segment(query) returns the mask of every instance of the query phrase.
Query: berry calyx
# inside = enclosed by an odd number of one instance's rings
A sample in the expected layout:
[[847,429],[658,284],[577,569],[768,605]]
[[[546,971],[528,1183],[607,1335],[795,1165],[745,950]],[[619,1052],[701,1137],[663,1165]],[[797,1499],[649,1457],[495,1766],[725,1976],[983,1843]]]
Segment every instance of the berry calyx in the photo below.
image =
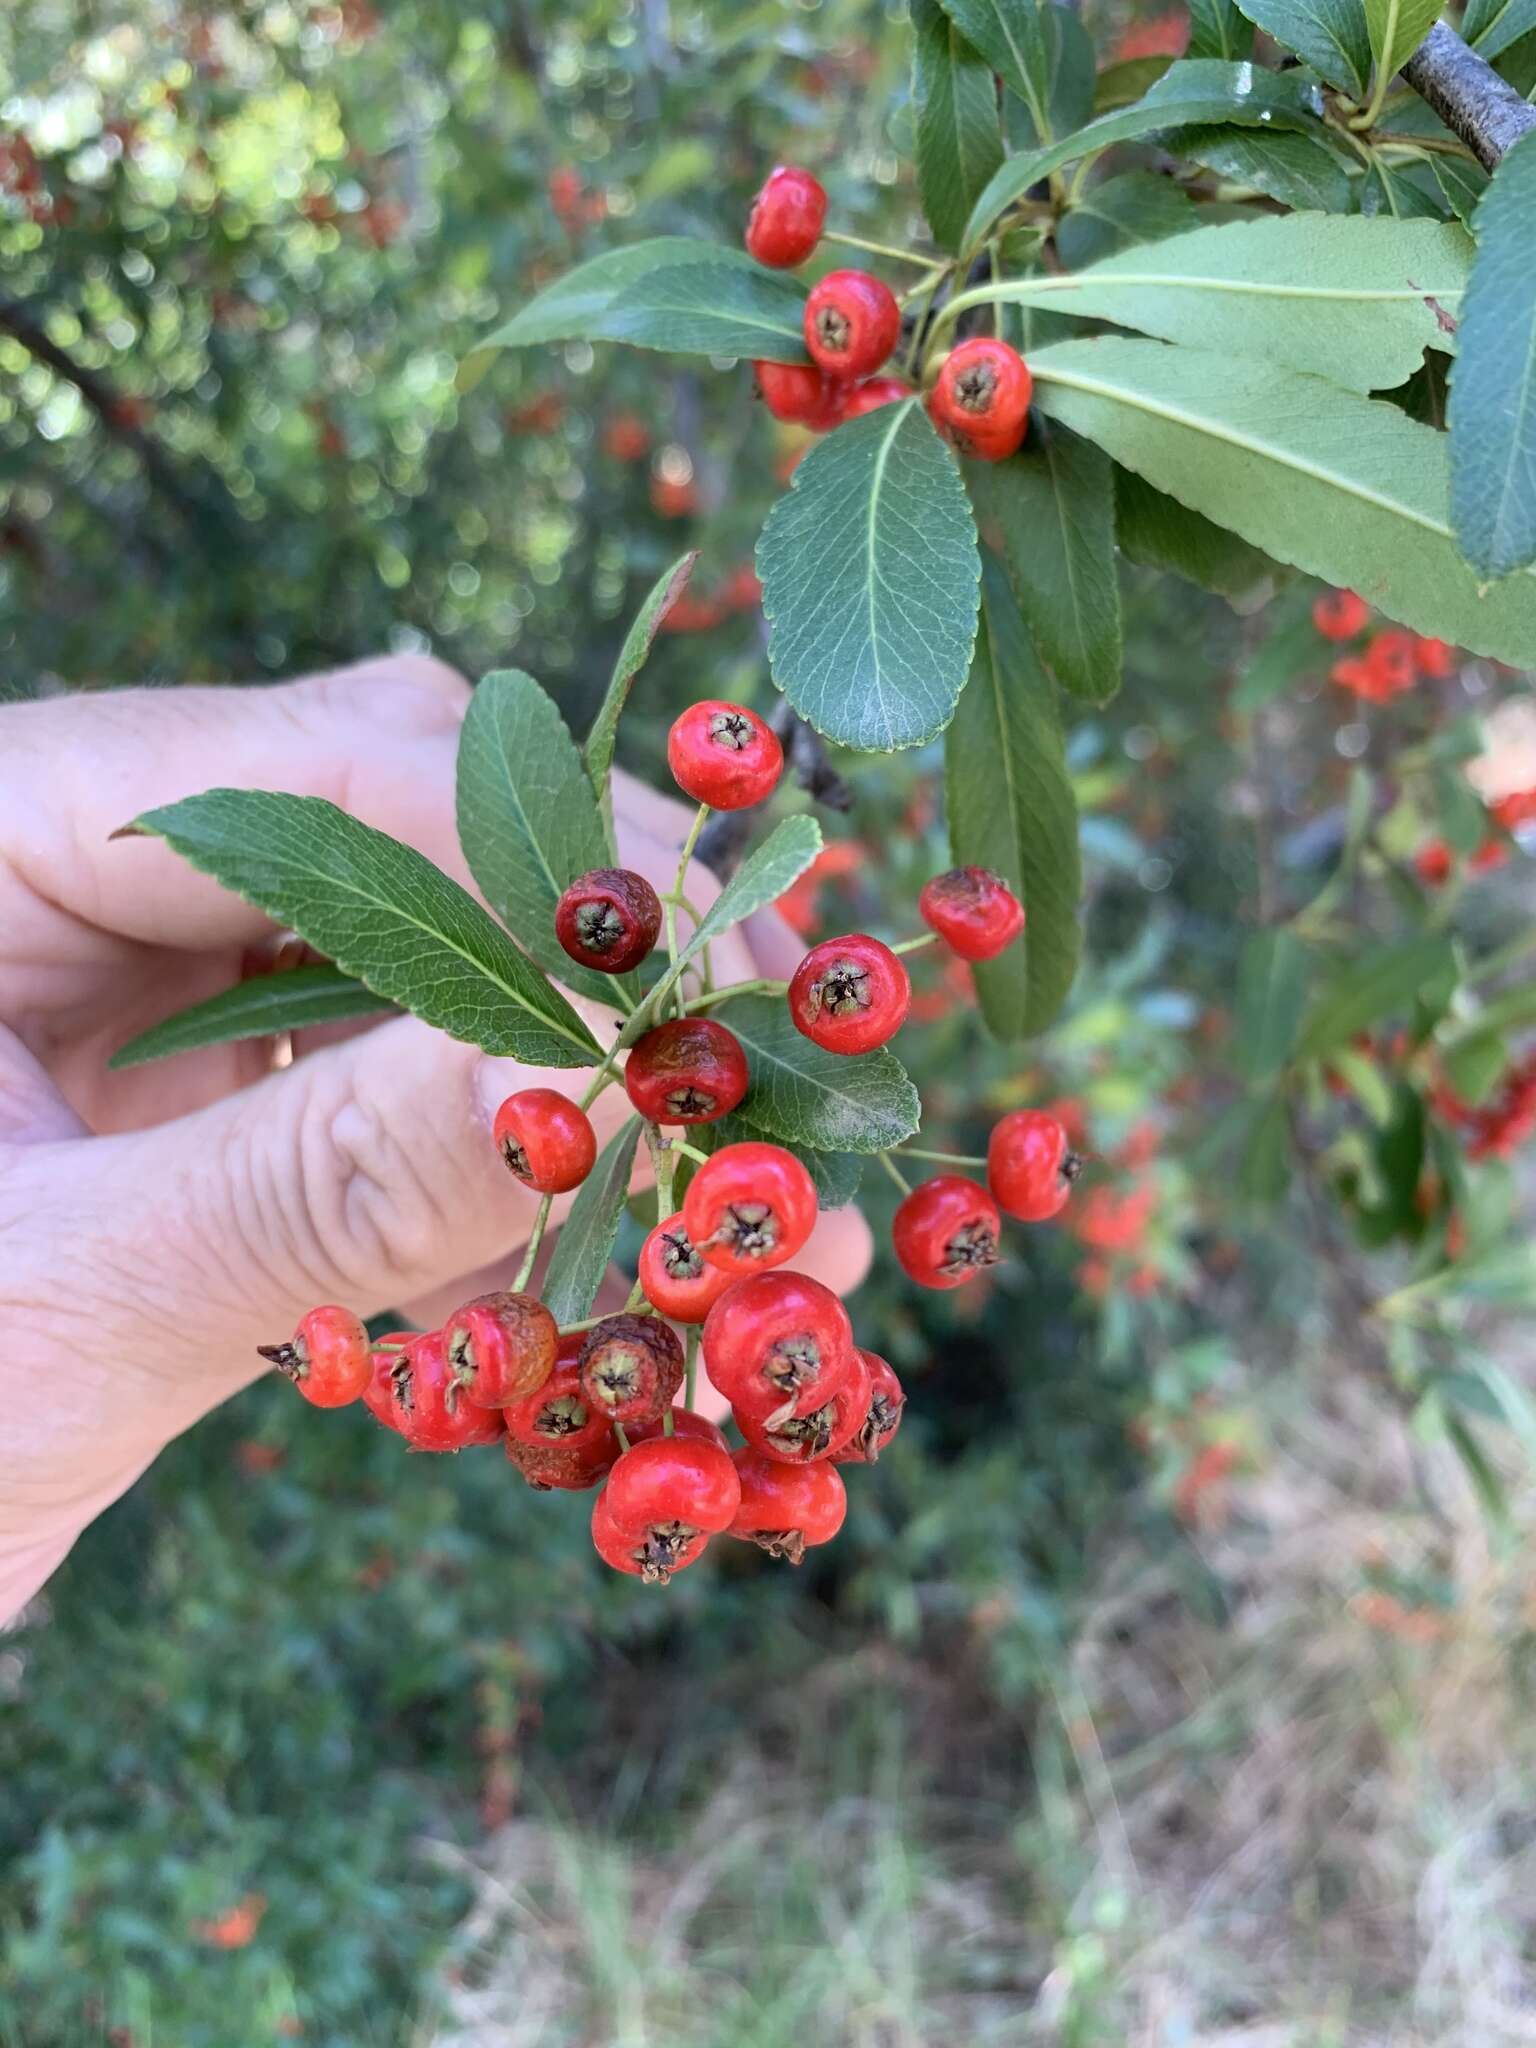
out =
[[755,713],[740,705],[721,700],[701,700],[684,711],[670,729],[667,746],[668,765],[679,787],[696,801],[721,810],[736,810],[761,802],[773,791],[783,771],[783,749],[777,736]]
[[655,944],[662,924],[662,906],[656,891],[645,878],[630,870],[597,868],[577,878],[562,892],[555,911],[555,931],[560,946],[571,959],[600,973],[621,974],[630,971],[648,956]]
[[583,1397],[592,1409],[616,1423],[645,1422],[662,1415],[681,1386],[684,1378],[684,1350],[675,1332],[657,1317],[624,1313],[606,1318],[586,1334],[579,1360],[579,1382]]
[[526,1294],[500,1290],[477,1298],[457,1310],[444,1327],[449,1365],[466,1398],[479,1407],[504,1408],[541,1388],[554,1368],[558,1347],[558,1333],[554,1318],[539,1300]]
[[766,1456],[791,1463],[807,1463],[829,1458],[851,1441],[866,1422],[872,1397],[871,1376],[860,1352],[852,1350],[845,1378],[812,1407],[801,1405],[788,1414],[782,1409],[763,1417],[742,1406],[733,1407],[733,1419],[747,1442]]
[[747,1092],[749,1077],[746,1055],[734,1034],[720,1024],[705,1018],[672,1019],[644,1033],[632,1047],[623,1076],[628,1097],[642,1116],[656,1123],[688,1125],[710,1122],[735,1110]]
[[987,868],[973,865],[954,868],[930,879],[919,894],[919,912],[924,922],[964,960],[979,961],[994,958],[1023,931],[1026,921],[1024,907],[1002,879]]
[[820,239],[827,209],[827,194],[818,180],[809,172],[796,166],[778,166],[773,170],[754,199],[745,234],[745,247],[757,261],[770,267],[785,268],[798,266],[810,256]]
[[1042,1110],[1021,1110],[1005,1116],[994,1128],[989,1138],[987,1177],[990,1192],[1002,1210],[1023,1221],[1047,1221],[1064,1209],[1083,1162],[1069,1149],[1067,1132],[1058,1118]]
[[1312,622],[1319,635],[1332,642],[1342,642],[1354,638],[1365,627],[1371,615],[1371,608],[1362,597],[1350,590],[1339,589],[1325,592],[1315,600],[1311,612]]
[[829,374],[845,380],[863,378],[879,368],[891,354],[900,335],[900,312],[895,297],[883,282],[866,271],[850,269],[831,272],[814,286],[806,302],[804,321],[805,346],[815,362]]
[[1024,439],[1033,378],[1023,360],[1011,346],[995,338],[980,336],[961,342],[945,360],[927,403],[933,421],[962,452],[986,461],[999,461],[1014,453]]
[[534,1448],[559,1445],[570,1451],[593,1452],[597,1446],[612,1442],[612,1417],[587,1399],[582,1389],[579,1359],[584,1343],[584,1332],[562,1337],[554,1369],[543,1386],[503,1410],[508,1436]]
[[807,1548],[830,1542],[841,1527],[846,1513],[846,1491],[840,1474],[831,1463],[818,1463],[798,1468],[767,1457],[749,1447],[733,1454],[741,1486],[741,1503],[727,1534],[755,1543],[769,1555],[799,1565]]
[[638,1258],[638,1278],[646,1298],[664,1317],[688,1325],[702,1324],[713,1305],[733,1283],[731,1273],[708,1263],[693,1245],[680,1212],[657,1225],[646,1238]]
[[607,1485],[608,1514],[616,1527],[627,1534],[650,1534],[654,1540],[683,1544],[699,1534],[717,1534],[729,1527],[740,1506],[740,1483],[729,1453],[716,1444],[696,1437],[650,1436],[620,1456]]
[[876,376],[847,388],[840,392],[840,418],[847,421],[894,403],[898,403],[912,396],[912,388],[901,379],[889,376]]
[[868,1350],[859,1354],[869,1373],[871,1390],[870,1404],[864,1422],[847,1443],[833,1453],[833,1464],[874,1463],[899,1430],[905,1403],[905,1394],[896,1375],[888,1362]]
[[553,1089],[537,1088],[517,1092],[502,1103],[493,1121],[493,1138],[509,1170],[525,1185],[543,1194],[564,1193],[578,1186],[590,1172],[597,1156],[596,1137],[589,1119],[581,1107]]
[[619,1529],[607,1505],[607,1488],[594,1503],[592,1530],[594,1546],[605,1563],[648,1584],[665,1585],[674,1573],[696,1562],[703,1554],[710,1538],[701,1534],[677,1546],[669,1541],[657,1543],[647,1534],[636,1536]]
[[441,1453],[454,1452],[472,1445],[494,1442],[503,1432],[502,1413],[477,1406],[466,1398],[449,1365],[444,1334],[436,1331],[411,1336],[399,1352],[377,1354],[378,1364],[364,1398],[372,1411],[415,1450]]
[[887,1043],[905,1022],[911,1002],[910,980],[903,962],[882,942],[864,933],[823,941],[805,954],[788,986],[789,1011],[798,1031],[828,1051],[844,1054],[864,1053]]
[[258,1352],[290,1380],[309,1403],[323,1409],[344,1406],[360,1398],[370,1382],[374,1364],[365,1324],[349,1310],[335,1305],[323,1305],[305,1314],[288,1343],[257,1347]]
[[1000,1220],[996,1203],[982,1186],[961,1175],[940,1175],[918,1186],[900,1203],[893,1221],[893,1244],[898,1261],[909,1278],[926,1287],[945,1290],[965,1285],[997,1262]]
[[815,1222],[818,1207],[814,1182],[804,1165],[785,1149],[765,1142],[750,1141],[725,1147],[697,1170],[686,1191],[682,1214],[688,1237],[708,1264],[736,1275],[756,1273],[787,1263],[804,1245]]
[[812,364],[784,364],[763,360],[754,364],[756,388],[771,416],[784,422],[803,425],[814,431],[826,431],[846,417],[844,387]]
[[848,1378],[854,1351],[852,1327],[846,1310],[834,1292],[806,1274],[772,1271],[736,1281],[708,1312],[701,1338],[705,1365],[711,1383],[738,1410],[764,1420],[818,1408]]

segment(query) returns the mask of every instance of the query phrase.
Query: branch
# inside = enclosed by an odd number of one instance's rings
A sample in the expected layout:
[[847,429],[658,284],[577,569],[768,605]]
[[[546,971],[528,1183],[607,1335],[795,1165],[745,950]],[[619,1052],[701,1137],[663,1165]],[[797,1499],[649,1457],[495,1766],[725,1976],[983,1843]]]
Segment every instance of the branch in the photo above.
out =
[[[822,737],[793,711],[786,700],[781,700],[767,720],[783,743],[787,765],[802,788],[822,807],[843,813],[851,808],[854,794],[846,781],[829,760]],[[702,834],[697,849],[698,857],[722,881],[728,880],[737,867],[751,832],[752,820],[760,805],[740,810],[715,813]]]
[[1440,21],[1431,28],[1423,43],[1402,68],[1402,75],[1452,131],[1469,146],[1486,171],[1493,172],[1506,153],[1525,134],[1536,128],[1536,110],[1455,32]]

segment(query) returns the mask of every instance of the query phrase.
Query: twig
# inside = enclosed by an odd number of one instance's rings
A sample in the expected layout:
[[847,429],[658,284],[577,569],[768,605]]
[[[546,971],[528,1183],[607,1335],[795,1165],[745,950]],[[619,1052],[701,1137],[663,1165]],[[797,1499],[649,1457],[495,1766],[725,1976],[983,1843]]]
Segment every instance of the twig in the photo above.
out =
[[1485,169],[1492,172],[1513,145],[1536,126],[1536,110],[1452,29],[1437,22],[1402,70],[1402,76],[1475,155]]
[[[823,808],[842,813],[852,808],[853,794],[850,786],[829,760],[823,738],[782,699],[767,719],[784,746],[787,763],[800,786]],[[734,873],[748,842],[759,806],[716,813],[702,835],[697,848],[698,858],[723,882]]]

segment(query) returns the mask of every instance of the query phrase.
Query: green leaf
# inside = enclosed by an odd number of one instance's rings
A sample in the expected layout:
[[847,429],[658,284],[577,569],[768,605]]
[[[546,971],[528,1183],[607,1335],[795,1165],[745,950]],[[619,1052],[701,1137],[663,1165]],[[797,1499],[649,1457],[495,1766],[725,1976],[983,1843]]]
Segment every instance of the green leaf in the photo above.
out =
[[451,1036],[532,1064],[569,1067],[601,1058],[601,1050],[580,1017],[478,902],[416,850],[354,819],[325,800],[254,790],[215,789],[142,814],[127,830],[161,837],[187,860],[297,934],[378,995],[419,1015]]
[[1459,1097],[1465,1102],[1476,1105],[1486,1101],[1508,1065],[1508,1041],[1496,1031],[1464,1038],[1448,1046],[1442,1054],[1442,1065],[1446,1078]]
[[1003,97],[1004,133],[1008,149],[1032,149],[1046,141],[1079,128],[1091,116],[1095,82],[1095,52],[1091,38],[1074,13],[1064,5],[1045,0],[1036,13],[1041,48],[1040,71],[1044,121],[1042,126],[1031,98],[1006,88]]
[[1452,376],[1449,414],[1452,510],[1458,540],[1469,561],[1484,579],[1502,578],[1536,560],[1536,263],[1532,259],[1532,222],[1536,215],[1536,137],[1526,135],[1506,154],[1496,171],[1476,214],[1477,252],[1463,311],[1460,356]]
[[1157,242],[1195,227],[1199,216],[1189,196],[1171,178],[1144,171],[1132,171],[1088,186],[1059,224],[1056,240],[1058,255],[1069,270],[1079,270],[1128,246]]
[[1244,945],[1237,978],[1235,1056],[1239,1070],[1252,1084],[1267,1081],[1280,1072],[1290,1058],[1307,998],[1311,961],[1306,948],[1292,930],[1284,926],[1253,934]]
[[663,236],[596,256],[547,287],[468,355],[459,369],[459,389],[466,390],[479,380],[496,350],[572,339],[625,341],[643,347],[799,362],[807,360],[803,337],[804,288],[782,273],[767,270],[730,245]]
[[1297,1049],[1301,1058],[1321,1059],[1362,1032],[1408,1010],[1421,989],[1455,971],[1455,959],[1450,940],[1442,936],[1429,935],[1376,947],[1332,979],[1319,996],[1308,1017]]
[[1006,159],[977,200],[965,230],[963,247],[966,254],[978,246],[999,214],[1054,170],[1117,143],[1192,124],[1230,123],[1316,132],[1320,127],[1316,91],[1292,75],[1271,73],[1253,65],[1195,59],[1173,63],[1137,104],[1102,116],[1060,140]]
[[753,1124],[743,1112],[720,1118],[708,1125],[693,1127],[692,1142],[701,1149],[713,1151],[735,1142],[771,1140],[783,1144],[806,1166],[815,1184],[819,1206],[827,1209],[845,1206],[854,1200],[862,1183],[865,1158],[850,1152],[826,1152],[798,1143],[790,1143]]
[[626,1203],[633,1164],[643,1125],[641,1118],[632,1116],[609,1141],[576,1194],[567,1218],[560,1228],[540,1295],[559,1326],[588,1319],[612,1257]]
[[113,1069],[127,1068],[189,1050],[271,1034],[297,1031],[316,1025],[377,1013],[395,1006],[328,962],[255,976],[175,1014],[124,1044],[107,1063]]
[[1445,347],[1468,279],[1474,245],[1458,224],[1378,221],[1299,213],[1208,227],[1108,256],[1080,273],[1007,279],[963,294],[953,306],[987,302],[1047,304],[1053,311],[1105,319],[1174,341],[1308,371],[1365,394],[1401,383],[1419,365],[1426,347]]
[[618,725],[634,680],[646,661],[661,624],[686,589],[700,552],[694,549],[680,556],[653,585],[626,635],[605,695],[584,745],[583,758],[586,771],[603,811],[611,851],[616,855],[611,829],[610,778]]
[[1268,134],[1253,130],[1210,126],[1187,129],[1178,136],[1178,153],[1223,178],[1258,191],[1298,211],[1348,212],[1354,204],[1350,177],[1333,151],[1309,135],[1286,133]]
[[1404,222],[1418,220],[1444,221],[1448,210],[1439,185],[1429,167],[1421,164],[1406,165],[1390,163],[1378,154],[1358,189],[1357,200],[1360,215],[1367,220]]
[[1464,225],[1470,225],[1490,182],[1487,174],[1480,165],[1467,159],[1438,152],[1432,157],[1428,167],[1446,205]]
[[1155,83],[1166,74],[1176,60],[1168,56],[1158,55],[1126,60],[1107,66],[1095,78],[1092,111],[1096,114],[1111,112],[1140,101]]
[[985,63],[1028,106],[1039,136],[1051,140],[1051,66],[1047,49],[1048,15],[1034,0],[941,0],[945,12]]
[[975,628],[979,569],[971,509],[957,467],[916,400],[886,407],[841,427],[807,453],[766,521],[757,548],[773,678],[797,711],[824,735],[857,750],[881,752],[922,744],[945,726],[964,682]]
[[1375,1059],[1349,1045],[1335,1048],[1329,1059],[1330,1074],[1337,1076],[1355,1096],[1375,1124],[1384,1128],[1392,1122],[1396,1108],[1392,1086]]
[[1283,1098],[1272,1095],[1251,1106],[1241,1105],[1246,1115],[1246,1131],[1238,1159],[1238,1191],[1247,1201],[1267,1205],[1278,1201],[1291,1186],[1291,1135]]
[[1341,91],[1357,99],[1363,99],[1370,78],[1371,44],[1362,0],[1241,0],[1242,11],[1276,41],[1296,54],[1318,74]]
[[457,830],[466,860],[482,895],[536,962],[569,987],[612,1007],[639,994],[634,976],[605,976],[571,961],[555,937],[554,918],[559,895],[578,876],[611,861],[605,827],[579,752],[556,706],[533,678],[520,670],[502,670],[486,675],[475,690],[461,730],[457,763]]
[[1224,60],[1246,60],[1252,55],[1253,26],[1230,0],[1190,0],[1191,35],[1188,50],[1190,58],[1212,58]]
[[1048,429],[1031,434],[1028,446],[1006,462],[967,464],[968,482],[980,526],[1003,555],[1015,595],[1036,646],[1060,682],[1075,694],[1097,705],[1109,701],[1120,685],[1121,633],[1112,466],[1101,450],[1069,433]]
[[782,999],[749,996],[722,1005],[717,1014],[740,1041],[748,1057],[752,1085],[737,1114],[757,1132],[785,1143],[825,1152],[873,1153],[903,1142],[918,1130],[922,1106],[901,1062],[887,1049],[856,1056],[833,1055],[798,1032]]
[[1308,610],[1274,629],[1247,664],[1234,689],[1231,702],[1235,711],[1249,715],[1293,688],[1302,674],[1317,674],[1319,662],[1318,637]]
[[1371,47],[1379,76],[1384,79],[1397,72],[1413,53],[1440,15],[1442,0],[1363,0]]
[[1536,665],[1536,575],[1526,570],[1483,594],[1451,537],[1445,437],[1408,419],[1397,409],[1274,365],[1142,340],[1106,337],[1057,345],[1034,356],[1035,403],[1168,493],[1279,559],[1362,595],[1391,619],[1519,667]]
[[1081,938],[1078,919],[1081,872],[1076,805],[1067,770],[1056,695],[1034,652],[1000,563],[989,555],[985,566],[982,622],[970,682],[945,740],[946,804],[952,855],[956,863],[988,867],[1010,884],[1026,907],[1027,925],[1021,940],[973,970],[984,1020],[997,1036],[1009,1041],[1044,1030],[1062,1006],[1075,974]]
[[1463,16],[1460,31],[1463,37],[1486,61],[1490,62],[1523,37],[1536,30],[1536,0],[1469,0]]
[[809,868],[822,848],[822,833],[816,820],[804,814],[781,820],[767,839],[744,860],[696,927],[679,946],[675,970],[685,967],[705,946],[738,923],[774,902]]
[[946,250],[954,251],[973,202],[1003,159],[996,89],[990,65],[958,31],[936,0],[913,0],[913,88],[916,113],[916,166],[919,195],[936,243]]
[[[1131,560],[1187,580],[1234,601],[1249,598],[1273,571],[1269,558],[1232,533],[1160,491],[1132,471],[1115,466],[1117,533],[1120,547]],[[1308,634],[1315,648],[1315,631]]]

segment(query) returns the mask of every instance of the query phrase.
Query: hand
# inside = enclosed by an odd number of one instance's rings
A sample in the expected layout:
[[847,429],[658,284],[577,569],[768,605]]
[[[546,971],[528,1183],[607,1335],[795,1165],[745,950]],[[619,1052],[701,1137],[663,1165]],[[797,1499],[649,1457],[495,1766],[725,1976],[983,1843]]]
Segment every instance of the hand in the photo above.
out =
[[[420,849],[468,885],[453,829],[454,750],[469,690],[453,672],[426,658],[397,658],[275,687],[123,691],[65,698],[0,710],[0,1321],[7,1332],[0,1375],[0,1617],[15,1611],[62,1559],[82,1527],[126,1489],[166,1443],[263,1370],[253,1347],[285,1337],[306,1307],[334,1299],[368,1316],[393,1306],[428,1324],[514,1271],[538,1201],[507,1174],[490,1143],[490,1116],[507,1093],[541,1079],[579,1095],[587,1074],[545,1075],[454,1042],[411,1017],[302,1035],[292,1071],[274,1071],[271,1040],[244,1042],[113,1074],[105,1062],[130,1036],[269,960],[277,934],[268,920],[152,839],[109,843],[109,833],[146,809],[221,783],[323,796]],[[672,886],[689,812],[618,776],[614,802],[622,858],[663,890]],[[717,980],[788,975],[802,949],[770,914],[717,942]],[[867,1226],[853,1209],[825,1216],[800,1263],[845,1294],[864,1275],[870,1250]],[[592,1110],[600,1145],[629,1111],[615,1087]],[[687,893],[701,907],[719,893],[712,875],[695,867]]]

